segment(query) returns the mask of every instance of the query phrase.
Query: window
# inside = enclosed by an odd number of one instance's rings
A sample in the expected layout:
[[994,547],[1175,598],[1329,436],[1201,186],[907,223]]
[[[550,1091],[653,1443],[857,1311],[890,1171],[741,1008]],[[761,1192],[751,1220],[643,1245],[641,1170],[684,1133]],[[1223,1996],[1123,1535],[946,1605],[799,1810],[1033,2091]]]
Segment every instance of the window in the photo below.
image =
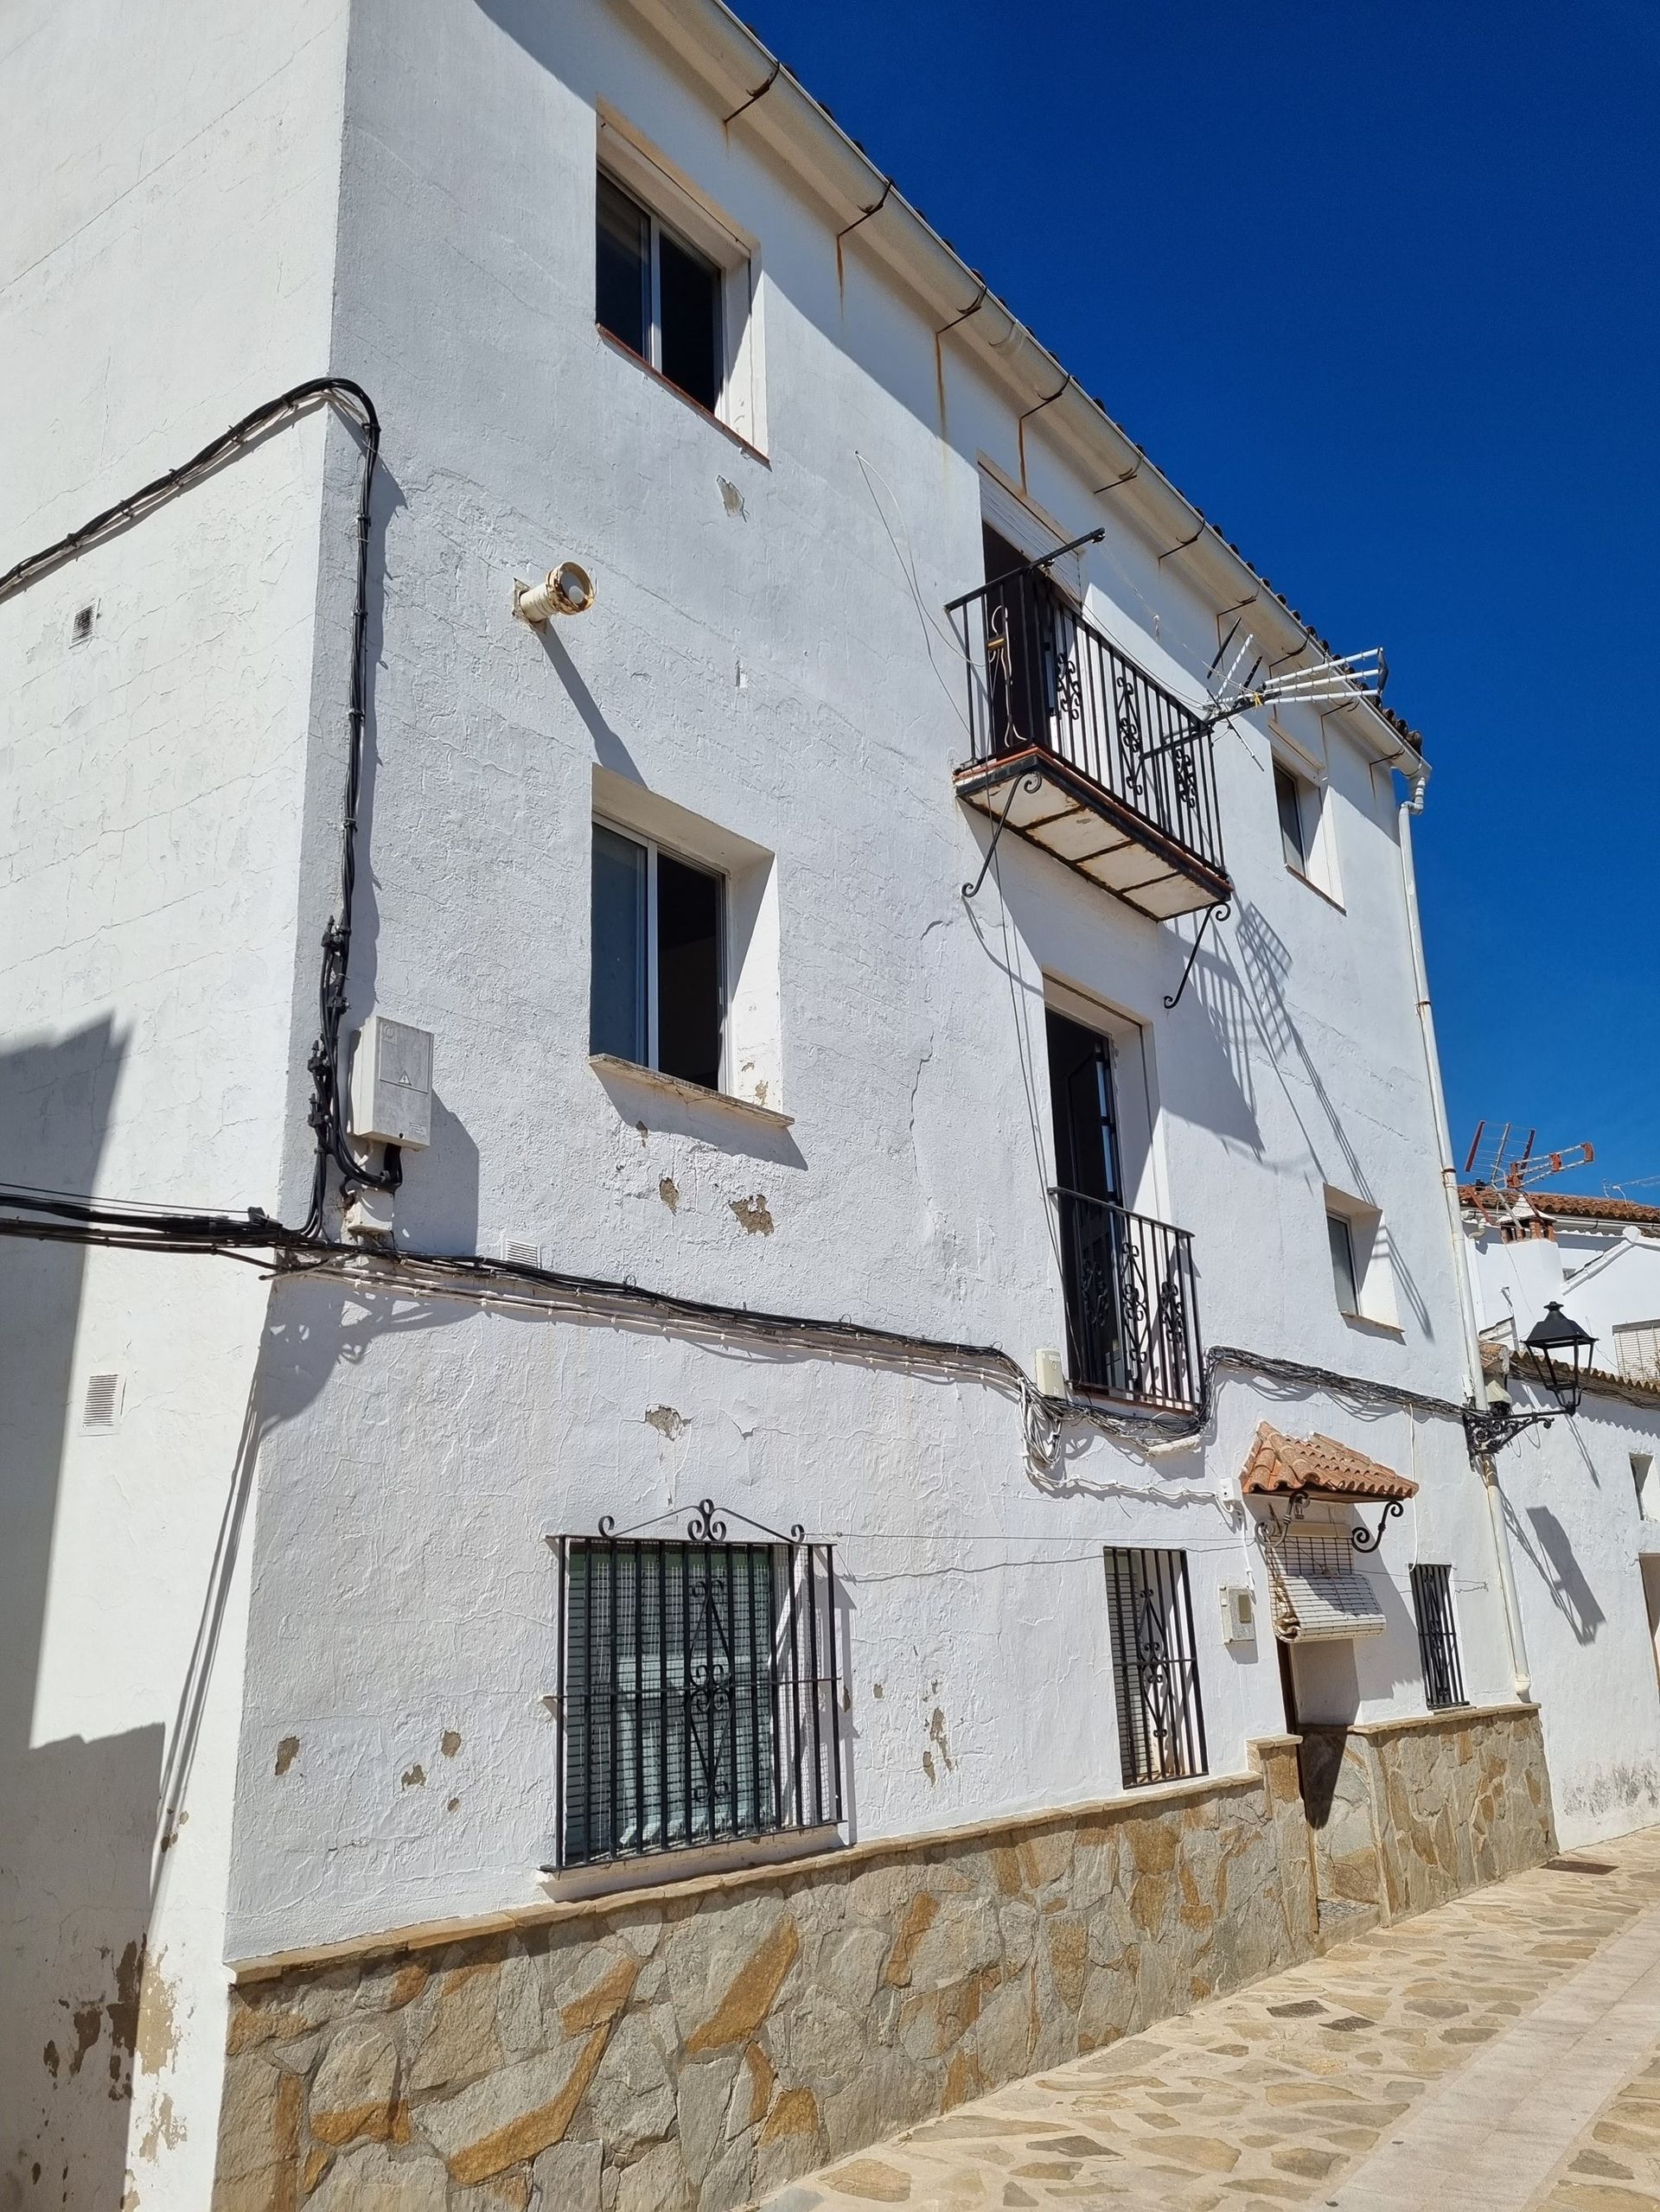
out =
[[1381,1211],[1361,1200],[1328,1186],[1325,1189],[1325,1213],[1333,1289],[1338,1310],[1350,1323],[1398,1330],[1400,1323],[1390,1249]]
[[841,1814],[839,1685],[833,1547],[801,1540],[733,1544],[707,1503],[693,1523],[693,1541],[568,1538],[562,1542],[564,1770],[558,1864],[573,1866],[837,1825]]
[[713,1091],[720,1088],[725,1016],[723,969],[723,880],[718,875],[674,857],[656,845],[596,823],[593,835],[590,1052],[635,1063]]
[[1205,1773],[1206,1753],[1185,1554],[1179,1551],[1108,1549],[1104,1554],[1122,1777],[1127,1788]]
[[1299,874],[1307,874],[1308,848],[1304,806],[1304,786],[1290,770],[1276,761],[1274,766],[1274,789],[1286,864]]
[[718,265],[675,233],[603,170],[597,183],[596,315],[599,325],[712,414],[718,411],[723,384],[722,272]]
[[[1612,1329],[1618,1374],[1628,1379],[1660,1383],[1660,1321],[1649,1321],[1616,1324]],[[1565,1279],[1571,1271],[1564,1269]]]
[[1452,1593],[1451,1571],[1449,1565],[1417,1564],[1411,1567],[1411,1588],[1417,1625],[1427,1702],[1433,1710],[1465,1705]]

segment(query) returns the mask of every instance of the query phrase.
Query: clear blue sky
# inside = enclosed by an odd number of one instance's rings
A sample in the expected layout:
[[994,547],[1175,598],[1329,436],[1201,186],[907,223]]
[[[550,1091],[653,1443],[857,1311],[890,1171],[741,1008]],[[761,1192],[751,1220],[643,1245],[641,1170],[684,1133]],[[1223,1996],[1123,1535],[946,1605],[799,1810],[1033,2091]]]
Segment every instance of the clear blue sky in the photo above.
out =
[[1434,772],[1415,847],[1455,1152],[1482,1115],[1538,1125],[1542,1146],[1593,1139],[1599,1159],[1559,1188],[1660,1176],[1660,979],[1653,854],[1660,824],[1660,1],[1285,0],[994,7],[978,0],[739,0],[747,21],[1178,483],[1340,650],[1382,642],[1391,661],[1389,702],[1423,735]]

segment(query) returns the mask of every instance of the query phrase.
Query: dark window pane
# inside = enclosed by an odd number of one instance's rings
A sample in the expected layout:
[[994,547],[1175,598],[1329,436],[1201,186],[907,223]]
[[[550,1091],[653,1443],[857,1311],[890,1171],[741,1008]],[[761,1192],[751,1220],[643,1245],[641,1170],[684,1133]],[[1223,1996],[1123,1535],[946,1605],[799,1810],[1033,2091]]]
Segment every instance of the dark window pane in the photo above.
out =
[[659,271],[661,372],[682,391],[713,413],[719,396],[719,273],[714,265],[661,230],[659,235]]
[[1120,1203],[1121,1197],[1110,1041],[1050,1009],[1045,1015],[1057,1179],[1061,1187],[1101,1202]]
[[660,853],[657,877],[658,1065],[663,1072],[715,1090],[719,1087],[722,1028],[720,959],[720,882],[717,877]]
[[599,325],[643,357],[648,355],[649,226],[645,211],[602,172],[598,178],[596,316]]
[[1334,1283],[1339,1310],[1347,1316],[1355,1316],[1358,1312],[1357,1288],[1350,1225],[1342,1216],[1327,1214],[1327,1221]]
[[646,900],[647,855],[643,846],[597,825],[594,829],[591,902],[591,1052],[609,1054],[642,1065],[648,1058],[646,1019]]
[[1286,770],[1276,764],[1274,773],[1276,801],[1282,836],[1284,856],[1287,864],[1300,872],[1306,870],[1306,857],[1300,796],[1296,779]]

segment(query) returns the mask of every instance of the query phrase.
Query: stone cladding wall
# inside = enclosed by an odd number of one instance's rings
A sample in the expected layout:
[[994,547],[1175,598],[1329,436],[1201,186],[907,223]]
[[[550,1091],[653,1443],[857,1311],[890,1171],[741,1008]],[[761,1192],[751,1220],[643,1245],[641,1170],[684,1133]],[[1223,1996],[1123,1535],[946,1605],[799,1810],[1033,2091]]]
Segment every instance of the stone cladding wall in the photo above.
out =
[[[727,2212],[787,2179],[999,2084],[1098,2047],[1313,1954],[1318,1944],[1314,1851],[1299,1790],[1295,1738],[1253,1746],[1254,1773],[1151,1789],[1101,1804],[703,1878],[244,1967],[233,1990],[214,2212],[498,2212],[502,2206],[571,2212]],[[1382,1858],[1384,1911],[1406,1910],[1547,1854],[1549,1819],[1503,1815],[1499,1800],[1529,1802],[1542,1765],[1535,1714],[1465,1716],[1414,1735],[1403,1754],[1389,1731],[1370,1731],[1387,1807],[1401,1789],[1401,1843]],[[1443,1812],[1466,1801],[1492,1807],[1479,1845],[1444,1847]],[[1437,1798],[1438,1744],[1459,1773],[1474,1761],[1479,1785]]]

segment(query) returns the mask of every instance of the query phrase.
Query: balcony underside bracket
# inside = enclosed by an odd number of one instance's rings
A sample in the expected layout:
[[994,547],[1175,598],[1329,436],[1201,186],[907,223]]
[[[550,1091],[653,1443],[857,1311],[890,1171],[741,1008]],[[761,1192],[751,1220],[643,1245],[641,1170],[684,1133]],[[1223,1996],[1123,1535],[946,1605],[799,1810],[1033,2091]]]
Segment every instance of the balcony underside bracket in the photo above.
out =
[[1212,921],[1227,918],[1231,910],[1229,902],[1223,901],[1204,909],[1191,949],[1175,994],[1164,996],[1163,1004],[1165,1010],[1174,1010],[1184,993],[1208,929]]
[[1029,776],[1023,781],[1011,783],[1007,798],[998,818],[980,870],[972,885],[966,883],[961,886],[961,896],[966,902],[971,902],[977,896],[991,867],[999,843],[1016,799],[1023,791],[1028,795],[1036,795],[1041,789],[1041,780],[1036,776]]

